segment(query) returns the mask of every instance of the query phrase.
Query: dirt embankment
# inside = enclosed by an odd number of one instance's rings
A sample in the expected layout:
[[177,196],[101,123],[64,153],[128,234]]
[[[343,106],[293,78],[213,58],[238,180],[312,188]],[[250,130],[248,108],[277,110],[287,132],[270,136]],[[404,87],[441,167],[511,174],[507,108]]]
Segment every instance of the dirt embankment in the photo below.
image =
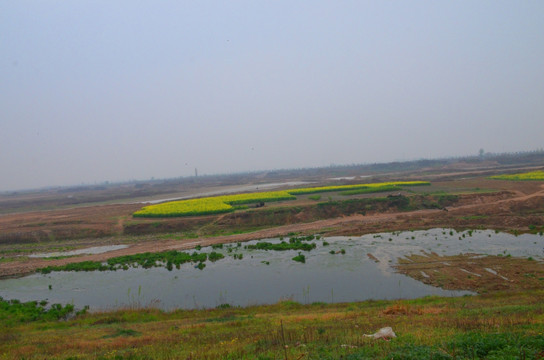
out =
[[133,212],[141,208],[142,204],[120,204],[118,205],[106,205],[59,210],[30,212],[26,213],[4,215],[0,216],[0,244],[21,243],[36,243],[67,239],[73,239],[96,238],[117,235],[122,231],[123,223]]

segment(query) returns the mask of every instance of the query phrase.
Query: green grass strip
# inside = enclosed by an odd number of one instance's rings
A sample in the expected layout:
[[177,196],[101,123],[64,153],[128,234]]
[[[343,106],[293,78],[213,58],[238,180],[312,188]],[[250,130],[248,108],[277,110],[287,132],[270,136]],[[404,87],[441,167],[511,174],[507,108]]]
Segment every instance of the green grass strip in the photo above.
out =
[[340,192],[340,195],[348,196],[353,195],[363,194],[370,193],[386,192],[393,191],[397,191],[402,190],[402,188],[398,186],[394,185],[385,185],[387,186],[369,188],[365,188]]

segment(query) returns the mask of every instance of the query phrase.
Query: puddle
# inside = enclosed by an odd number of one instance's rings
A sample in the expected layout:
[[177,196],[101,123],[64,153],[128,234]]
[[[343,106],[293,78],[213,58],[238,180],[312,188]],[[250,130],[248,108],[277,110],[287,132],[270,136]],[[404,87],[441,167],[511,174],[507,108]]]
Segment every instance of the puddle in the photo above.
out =
[[471,272],[465,269],[461,268],[458,269],[470,275],[473,275],[479,277],[483,276],[480,274],[476,274],[478,273]]
[[494,275],[497,275],[497,272],[492,269],[488,268],[484,268],[485,270]]

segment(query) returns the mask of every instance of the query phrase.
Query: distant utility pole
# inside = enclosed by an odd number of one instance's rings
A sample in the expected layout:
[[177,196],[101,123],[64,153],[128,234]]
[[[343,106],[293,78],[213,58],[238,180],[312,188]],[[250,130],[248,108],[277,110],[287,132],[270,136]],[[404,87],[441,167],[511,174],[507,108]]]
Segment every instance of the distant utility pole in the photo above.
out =
[[196,167],[195,170],[195,177],[198,177],[198,172]]

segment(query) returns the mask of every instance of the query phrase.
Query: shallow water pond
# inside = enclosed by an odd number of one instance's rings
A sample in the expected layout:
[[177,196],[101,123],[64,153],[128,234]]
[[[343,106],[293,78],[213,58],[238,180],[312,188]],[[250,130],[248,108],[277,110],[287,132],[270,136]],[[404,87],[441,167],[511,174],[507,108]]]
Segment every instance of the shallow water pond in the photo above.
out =
[[[300,252],[306,256],[306,263],[299,263],[291,260],[299,251],[272,251],[243,249],[245,245],[258,243],[254,241],[213,250],[224,254],[225,258],[214,263],[207,261],[204,270],[195,269],[194,264],[186,264],[169,272],[166,268],[140,269],[111,272],[54,272],[46,275],[36,274],[17,279],[0,280],[0,296],[6,299],[16,298],[23,301],[47,299],[51,303],[72,303],[79,307],[88,305],[94,310],[131,306],[153,306],[168,310],[176,308],[207,308],[227,304],[238,306],[273,303],[287,298],[301,303],[324,302],[343,302],[378,299],[416,298],[429,295],[458,296],[469,292],[444,290],[426,285],[401,274],[396,274],[391,267],[399,257],[424,251],[433,251],[439,254],[450,255],[469,252],[484,254],[510,254],[514,256],[541,258],[544,253],[544,238],[537,235],[516,236],[490,231],[478,231],[457,233],[448,229],[434,229],[426,231],[375,234],[358,237],[334,237],[316,240],[317,248],[309,252]],[[243,254],[242,260],[233,258],[235,254]],[[281,239],[267,239],[261,241],[278,242]],[[379,262],[374,261],[366,254],[372,254]],[[209,253],[211,248],[201,249]]]

